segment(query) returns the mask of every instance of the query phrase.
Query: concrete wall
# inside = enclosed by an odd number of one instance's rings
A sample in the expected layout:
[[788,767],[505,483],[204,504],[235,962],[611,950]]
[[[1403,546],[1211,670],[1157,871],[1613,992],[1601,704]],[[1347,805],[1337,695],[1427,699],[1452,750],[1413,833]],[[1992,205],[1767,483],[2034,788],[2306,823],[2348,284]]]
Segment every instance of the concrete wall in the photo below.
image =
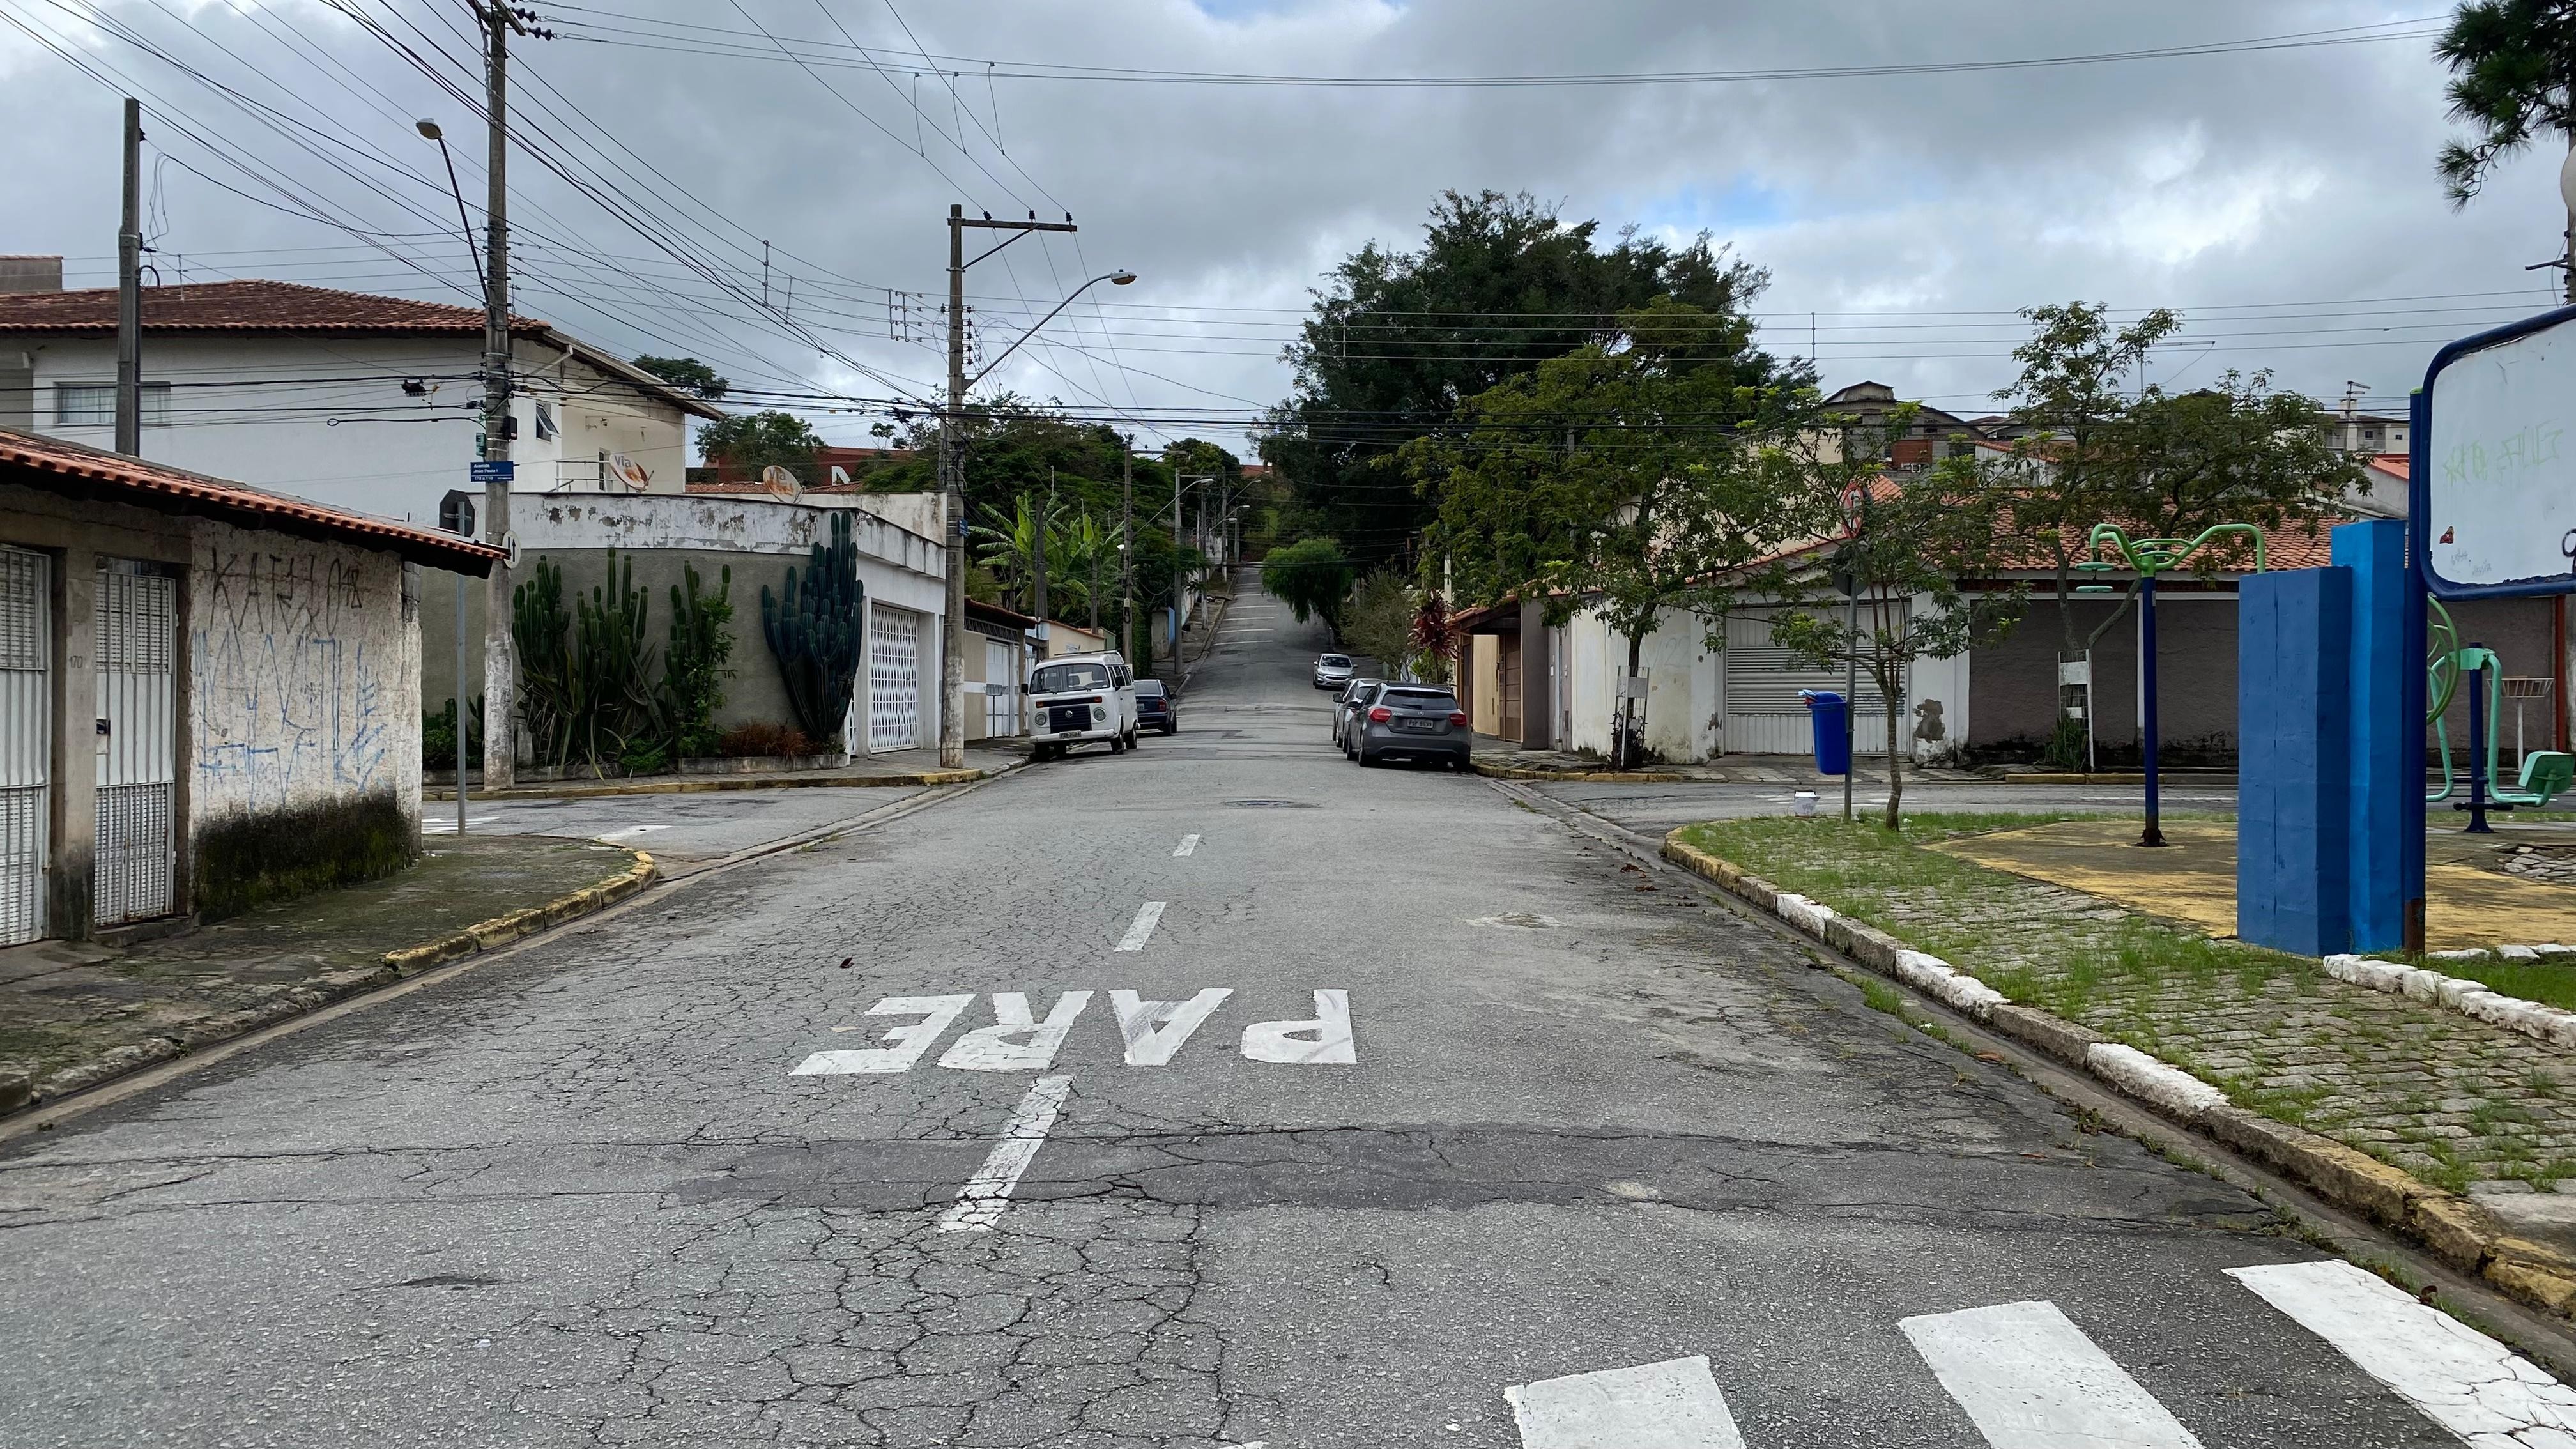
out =
[[[2160,742],[2165,746],[2231,752],[2236,748],[2236,596],[2171,585],[2159,589],[2157,602]],[[1972,665],[1970,726],[1964,736],[1977,745],[2045,740],[2057,717],[2056,669],[2063,636],[2055,599],[2039,598],[2004,643],[1976,652]],[[2138,610],[2132,607],[2092,645],[2096,745],[2133,750],[2139,742]],[[2073,602],[2078,637],[2088,634],[2117,608],[2117,598],[2084,597]]]
[[[733,646],[724,702],[715,716],[720,728],[755,722],[795,723],[780,671],[761,628],[760,589],[782,594],[788,567],[806,568],[812,547],[829,539],[829,520],[837,513],[851,518],[860,579],[871,601],[932,616],[922,662],[926,721],[936,711],[938,621],[944,614],[945,588],[943,555],[935,542],[859,510],[738,495],[537,495],[513,492],[513,523],[524,549],[519,576],[524,582],[542,558],[564,569],[566,597],[604,585],[611,551],[648,595],[648,636],[659,649],[667,646],[672,587],[682,583],[685,565],[695,564],[703,588],[714,589],[730,565]],[[434,710],[454,695],[456,575],[424,574],[422,618],[422,699]],[[467,579],[467,697],[480,696],[484,628],[482,580]],[[970,636],[966,669],[979,670],[981,646]],[[969,730],[977,727],[982,713],[970,699]],[[935,721],[924,723],[929,739],[936,739]]]
[[[166,414],[147,405],[141,452],[147,459],[353,510],[434,526],[445,493],[466,488],[479,425],[481,336],[384,339],[202,335],[145,338],[145,384],[169,383]],[[624,452],[648,470],[652,493],[680,492],[687,458],[687,418],[678,408],[523,338],[515,351],[526,393],[514,402],[520,425],[513,451],[521,488],[531,492],[597,489],[600,452]],[[112,446],[112,426],[64,426],[57,421],[55,384],[113,383],[116,358],[112,339],[0,334],[0,364],[24,352],[34,360],[32,429],[103,449]],[[539,438],[536,412],[543,401],[558,425],[558,437]],[[417,399],[402,391],[407,378],[431,390]]]
[[195,828],[202,830],[230,816],[319,803],[353,794],[390,794],[416,820],[421,780],[418,608],[395,555],[200,521],[195,526],[185,625],[191,716],[188,736]]

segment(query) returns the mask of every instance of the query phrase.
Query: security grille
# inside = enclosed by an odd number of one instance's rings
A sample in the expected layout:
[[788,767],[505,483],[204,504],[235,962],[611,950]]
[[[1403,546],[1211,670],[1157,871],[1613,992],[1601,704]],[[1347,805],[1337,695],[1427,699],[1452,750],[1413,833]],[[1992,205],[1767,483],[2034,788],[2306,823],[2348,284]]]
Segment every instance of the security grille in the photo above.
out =
[[917,748],[921,741],[920,672],[920,615],[878,604],[870,609],[868,725],[870,750],[879,751]]
[[[1726,645],[1721,660],[1724,682],[1724,725],[1721,748],[1728,753],[1804,754],[1812,750],[1812,724],[1801,691],[1845,692],[1847,672],[1841,667],[1817,668],[1801,656],[1771,642],[1769,613],[1736,613],[1726,619]],[[1865,667],[1860,673],[1854,712],[1855,748],[1863,752],[1885,750],[1884,700]],[[1864,602],[1863,628],[1870,627],[1870,610]]]
[[986,705],[986,734],[993,737],[1017,735],[1020,699],[1014,664],[1015,651],[1010,645],[988,639],[985,643],[987,692]]
[[96,922],[103,925],[167,914],[173,910],[173,803],[175,768],[175,581],[144,564],[108,559],[100,565],[97,596],[98,815],[93,871],[93,905]]
[[0,945],[20,944],[44,936],[50,788],[51,722],[49,584],[49,558],[41,554],[0,546]]

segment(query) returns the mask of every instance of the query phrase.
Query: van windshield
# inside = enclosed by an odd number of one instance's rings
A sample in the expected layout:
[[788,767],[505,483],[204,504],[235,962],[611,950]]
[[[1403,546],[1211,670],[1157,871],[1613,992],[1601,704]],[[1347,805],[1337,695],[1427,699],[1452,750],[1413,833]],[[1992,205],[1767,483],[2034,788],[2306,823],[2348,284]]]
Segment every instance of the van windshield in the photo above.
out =
[[1104,666],[1092,663],[1065,663],[1042,666],[1033,673],[1031,684],[1032,691],[1038,693],[1054,693],[1106,688],[1110,676]]

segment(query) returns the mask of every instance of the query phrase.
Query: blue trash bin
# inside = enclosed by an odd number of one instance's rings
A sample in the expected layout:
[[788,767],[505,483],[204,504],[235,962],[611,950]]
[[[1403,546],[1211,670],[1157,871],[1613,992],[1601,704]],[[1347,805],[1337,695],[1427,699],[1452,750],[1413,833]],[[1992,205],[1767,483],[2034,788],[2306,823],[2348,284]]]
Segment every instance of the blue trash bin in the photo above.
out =
[[1850,770],[1846,721],[1847,702],[1840,693],[1828,691],[1801,691],[1801,697],[1810,708],[1815,756],[1819,773],[1830,776],[1845,775]]

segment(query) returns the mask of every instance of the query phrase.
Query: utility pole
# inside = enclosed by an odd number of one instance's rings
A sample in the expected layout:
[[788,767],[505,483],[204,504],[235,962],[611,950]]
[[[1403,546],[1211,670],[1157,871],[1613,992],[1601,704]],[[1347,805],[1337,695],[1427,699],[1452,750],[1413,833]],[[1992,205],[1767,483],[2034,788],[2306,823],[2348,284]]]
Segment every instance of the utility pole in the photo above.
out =
[[[503,3],[476,7],[487,40],[487,206],[483,458],[474,471],[484,484],[484,540],[507,552],[510,548],[512,342],[508,302],[506,81],[507,39],[517,20]],[[493,561],[487,581],[483,771],[487,794],[515,784],[515,699],[517,675],[513,633],[512,566],[508,557]],[[463,686],[459,681],[461,731]]]
[[140,306],[142,239],[140,229],[140,148],[142,137],[139,101],[130,97],[124,100],[122,221],[119,234],[118,345],[114,424],[114,451],[139,458],[141,417]]
[[1052,513],[1054,491],[1051,472],[1051,485],[1037,520],[1032,546],[1034,611],[1037,615],[1042,658],[1051,656],[1051,618],[1047,566],[1048,516]]
[[[964,767],[963,658],[966,645],[964,540],[966,532],[963,456],[958,440],[967,390],[964,279],[967,268],[1032,231],[1076,232],[1069,214],[1063,223],[1038,222],[1032,213],[1027,220],[966,219],[960,204],[949,208],[948,371],[940,437],[940,469],[945,497],[946,625],[941,653],[940,750],[942,768]],[[1013,232],[1001,243],[970,261],[963,253],[963,233],[968,227]]]
[[1121,564],[1122,605],[1119,617],[1122,631],[1121,654],[1135,645],[1134,615],[1135,605],[1133,574],[1135,540],[1133,510],[1133,434],[1123,437],[1122,460],[1123,464],[1122,487]]
[[1179,664],[1185,602],[1185,567],[1179,555],[1183,545],[1182,478],[1175,468],[1174,477],[1172,538],[1175,550],[1170,640],[1174,661]]

